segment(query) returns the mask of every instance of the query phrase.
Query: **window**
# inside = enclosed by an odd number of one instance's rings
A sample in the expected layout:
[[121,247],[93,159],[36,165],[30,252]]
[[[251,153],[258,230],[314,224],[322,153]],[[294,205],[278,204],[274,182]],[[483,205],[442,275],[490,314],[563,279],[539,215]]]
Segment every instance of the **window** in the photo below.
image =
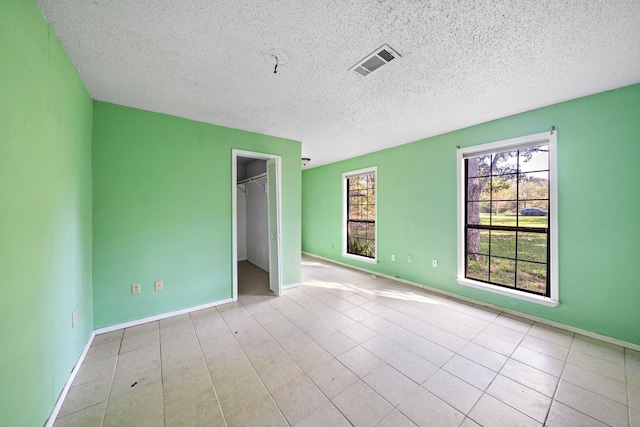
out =
[[556,131],[464,148],[458,150],[458,210],[458,279],[459,283],[526,300],[552,306],[558,305],[557,278],[557,250],[556,163],[555,159]]
[[344,203],[343,236],[343,256],[358,259],[369,262],[377,262],[376,257],[377,248],[376,243],[376,175],[377,171],[375,167],[343,174],[343,199]]

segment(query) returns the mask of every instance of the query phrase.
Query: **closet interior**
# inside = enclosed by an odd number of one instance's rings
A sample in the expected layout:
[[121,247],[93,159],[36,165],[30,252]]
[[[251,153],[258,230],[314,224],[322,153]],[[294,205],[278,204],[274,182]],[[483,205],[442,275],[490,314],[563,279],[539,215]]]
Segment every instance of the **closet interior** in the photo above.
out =
[[238,295],[273,295],[269,288],[269,252],[266,160],[243,157],[237,157],[237,249],[238,271]]

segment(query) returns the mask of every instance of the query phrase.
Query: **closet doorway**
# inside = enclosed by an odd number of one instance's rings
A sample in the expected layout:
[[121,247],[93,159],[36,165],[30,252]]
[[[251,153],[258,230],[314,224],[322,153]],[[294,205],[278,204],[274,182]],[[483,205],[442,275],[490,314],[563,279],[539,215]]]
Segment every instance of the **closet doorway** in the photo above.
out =
[[281,272],[280,211],[280,156],[233,149],[232,154],[232,162],[233,248],[233,300],[238,300],[238,294],[263,295],[280,295],[282,287]]

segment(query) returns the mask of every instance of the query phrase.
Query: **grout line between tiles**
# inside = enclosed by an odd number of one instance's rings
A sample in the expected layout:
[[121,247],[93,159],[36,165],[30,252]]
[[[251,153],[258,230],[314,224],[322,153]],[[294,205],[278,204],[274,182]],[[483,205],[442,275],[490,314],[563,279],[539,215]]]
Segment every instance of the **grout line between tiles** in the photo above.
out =
[[216,400],[219,409],[223,419],[225,427],[228,427],[227,420],[220,402],[220,397],[219,399],[218,393],[210,373],[206,359],[203,352],[201,342],[197,332],[193,324],[193,319],[190,312],[189,317],[189,321],[195,337],[201,357],[208,374],[209,381],[212,387]]

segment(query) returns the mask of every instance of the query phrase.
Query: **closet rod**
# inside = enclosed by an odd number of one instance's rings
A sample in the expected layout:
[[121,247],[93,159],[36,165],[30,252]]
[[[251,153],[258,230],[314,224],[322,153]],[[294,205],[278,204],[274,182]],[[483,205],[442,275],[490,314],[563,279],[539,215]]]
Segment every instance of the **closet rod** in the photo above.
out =
[[238,185],[250,182],[260,180],[258,179],[266,178],[267,174],[266,173],[262,173],[264,174],[259,175],[249,178],[237,182]]

